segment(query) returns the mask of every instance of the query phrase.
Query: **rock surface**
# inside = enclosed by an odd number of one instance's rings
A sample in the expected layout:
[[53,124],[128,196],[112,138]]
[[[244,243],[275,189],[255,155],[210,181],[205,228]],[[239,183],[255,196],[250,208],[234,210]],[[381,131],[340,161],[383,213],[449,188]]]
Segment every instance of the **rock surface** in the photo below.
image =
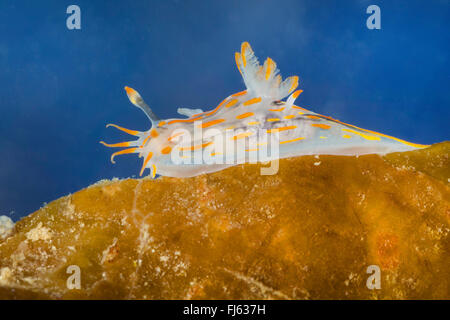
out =
[[0,215],[0,239],[3,239],[9,236],[12,232],[14,227],[14,223],[10,217],[2,215],[1,217]]
[[[212,174],[186,179],[171,178],[103,181],[51,203],[17,223],[12,234],[0,241],[0,298],[63,299],[352,299],[450,299],[450,165],[449,160],[450,142],[445,142],[423,150],[385,156],[368,155],[359,157],[310,156],[281,160],[278,175],[260,176],[260,165],[241,165]],[[378,265],[381,271],[381,289],[370,290],[366,285],[369,265]],[[69,266],[80,271],[80,289],[76,288],[75,272]]]

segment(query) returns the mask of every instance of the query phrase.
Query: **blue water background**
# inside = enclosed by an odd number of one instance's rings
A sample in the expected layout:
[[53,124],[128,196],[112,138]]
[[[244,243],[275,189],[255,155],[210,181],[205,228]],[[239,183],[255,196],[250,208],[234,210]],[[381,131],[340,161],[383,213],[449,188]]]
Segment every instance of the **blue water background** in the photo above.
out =
[[[144,114],[128,102],[123,87],[128,85],[138,90],[160,118],[176,117],[177,107],[213,108],[228,94],[243,90],[244,86],[234,61],[234,52],[238,50],[242,41],[249,41],[261,61],[269,55],[277,62],[283,76],[299,75],[302,93],[297,104],[350,123],[418,143],[430,144],[449,139],[449,43],[450,1],[316,1],[284,0],[170,1],[19,1],[1,0],[0,7],[0,214],[9,215],[15,220],[36,210],[44,203],[76,191],[104,178],[133,176],[139,172],[142,161],[135,156],[118,157],[115,166],[108,161],[112,150],[99,145],[98,141],[118,142],[126,140],[129,136],[104,127],[106,123],[115,123],[131,129],[146,130],[149,124]],[[81,9],[81,30],[67,30],[66,25],[66,7],[76,3]],[[376,3],[381,9],[381,30],[367,30],[366,25],[366,7]]]

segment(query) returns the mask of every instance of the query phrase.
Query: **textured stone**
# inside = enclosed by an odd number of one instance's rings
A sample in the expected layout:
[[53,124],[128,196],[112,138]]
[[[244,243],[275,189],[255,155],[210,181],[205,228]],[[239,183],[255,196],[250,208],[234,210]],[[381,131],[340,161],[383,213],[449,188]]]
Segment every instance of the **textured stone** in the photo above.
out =
[[11,218],[7,217],[9,216],[0,216],[0,239],[3,239],[9,236],[11,233],[14,227],[14,224]]
[[[187,179],[170,178],[102,181],[85,189],[52,202],[45,207],[19,221],[10,236],[0,241],[0,299],[19,298],[45,299],[49,298],[186,299],[395,299],[450,299],[450,168],[448,155],[450,147],[448,141],[423,150],[384,156],[370,155],[358,157],[310,156],[281,160],[278,175],[260,176],[260,165],[241,165],[218,172]],[[369,290],[366,286],[368,265],[378,265],[381,270],[381,290]],[[81,289],[67,289],[68,269],[70,265],[78,265],[81,271]]]

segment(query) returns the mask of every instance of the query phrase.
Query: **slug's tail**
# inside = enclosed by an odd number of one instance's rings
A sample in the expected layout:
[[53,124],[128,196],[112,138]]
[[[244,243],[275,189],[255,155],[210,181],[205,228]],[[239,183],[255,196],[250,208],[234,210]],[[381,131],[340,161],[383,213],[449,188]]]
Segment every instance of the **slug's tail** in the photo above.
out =
[[298,85],[298,76],[293,76],[288,78],[283,81],[276,64],[271,58],[267,58],[262,67],[248,42],[243,42],[241,46],[241,52],[236,52],[235,55],[236,64],[242,76],[248,91],[256,96],[269,97],[275,100],[281,100],[295,90]]

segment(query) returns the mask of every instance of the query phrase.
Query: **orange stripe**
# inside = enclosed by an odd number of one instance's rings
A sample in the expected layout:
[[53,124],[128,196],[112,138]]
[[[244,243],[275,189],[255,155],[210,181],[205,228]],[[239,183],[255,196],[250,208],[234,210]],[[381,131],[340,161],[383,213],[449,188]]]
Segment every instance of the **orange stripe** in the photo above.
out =
[[197,127],[205,128],[221,123],[225,121],[225,119],[217,119],[207,122],[203,123]]
[[151,152],[149,152],[145,159],[141,168],[140,175],[141,177],[143,173],[149,160],[152,158],[153,153]]
[[213,114],[219,110],[219,109],[228,99],[228,97],[223,100],[221,102],[216,108],[210,111],[205,113],[205,116],[208,116]]
[[269,109],[269,111],[277,112],[282,111],[286,108],[284,107],[280,107],[282,108],[274,109]]
[[257,125],[261,123],[258,121],[251,121],[253,122],[248,122],[247,125]]
[[279,131],[277,132],[288,130],[297,128],[297,126],[284,126],[286,127],[281,127],[272,129],[268,129],[267,132],[268,133],[276,132]]
[[253,98],[248,100],[243,103],[244,106],[246,106],[261,102],[262,98],[260,97],[256,97],[258,98]]
[[166,123],[166,121],[161,121],[158,123],[158,127],[164,126]]
[[254,115],[254,113],[252,112],[246,112],[248,113],[244,113],[235,117],[238,119],[241,119],[249,117]]
[[140,132],[139,131],[127,129],[114,124],[107,124],[106,127],[112,126],[113,127],[117,128],[117,129],[127,133],[131,135],[138,136]]
[[213,152],[210,154],[211,156],[222,155],[222,153],[218,152],[219,153]]
[[212,144],[214,142],[210,141],[212,142],[204,143],[201,145],[192,146],[186,147],[180,147],[179,150],[184,151],[192,151],[204,148]]
[[280,121],[280,119],[278,118],[268,118],[267,121],[268,122]]
[[237,99],[232,99],[234,100],[230,100],[225,106],[227,108],[234,106],[238,101]]
[[203,118],[203,116],[198,116],[200,117],[195,117],[187,119],[179,119],[173,120],[169,122],[168,121],[168,125],[175,123],[181,123],[188,122],[192,122],[197,120]]
[[242,74],[242,72],[240,66],[240,53],[236,52],[235,54],[235,58],[236,64],[240,73]]
[[295,115],[288,115],[283,117],[285,119],[290,119],[295,118]]
[[320,117],[312,115],[307,115],[308,118],[313,119],[322,119]]
[[179,136],[184,134],[184,132],[179,132],[175,134],[174,134],[168,138],[168,141],[170,141]]
[[280,142],[280,144],[290,143],[293,142],[305,139],[304,137],[297,137],[299,138],[295,138],[293,139]]
[[246,52],[249,47],[249,43],[248,42],[244,42],[243,44],[242,42],[241,49],[241,54],[244,68],[245,66],[246,68],[246,63],[247,63],[245,55]]
[[345,123],[333,118],[328,116],[320,115],[322,117],[335,122],[360,130],[374,134],[384,137],[403,143],[403,144],[418,148],[425,148],[430,146],[428,145],[416,144],[397,138],[384,134],[370,130],[361,128],[350,124]]
[[367,140],[380,140],[380,137],[376,136],[369,135],[361,133],[351,129],[345,129],[345,128],[341,130],[343,131],[350,132],[360,136]]
[[298,106],[294,105],[293,104],[292,108],[299,109],[304,111],[308,111],[308,110]]
[[155,178],[156,174],[156,170],[157,172],[156,167],[154,163],[152,166],[152,178]]
[[311,124],[312,127],[317,127],[319,128],[324,129],[326,130],[331,128],[331,126],[324,124]]
[[245,91],[241,91],[236,93],[230,96],[235,97],[245,95],[247,92],[247,90],[243,90]]
[[245,132],[234,136],[233,137],[232,139],[235,140],[242,139],[249,136],[253,135],[253,133],[251,132]]
[[272,68],[274,63],[272,59],[269,56],[266,61],[267,61],[267,67],[266,72],[265,79],[268,80],[271,74]]
[[289,93],[293,91],[298,85],[298,76],[293,76],[293,79],[291,87],[289,91]]
[[173,147],[167,146],[165,147],[161,150],[162,155],[163,154],[169,154],[171,152],[172,148]]

